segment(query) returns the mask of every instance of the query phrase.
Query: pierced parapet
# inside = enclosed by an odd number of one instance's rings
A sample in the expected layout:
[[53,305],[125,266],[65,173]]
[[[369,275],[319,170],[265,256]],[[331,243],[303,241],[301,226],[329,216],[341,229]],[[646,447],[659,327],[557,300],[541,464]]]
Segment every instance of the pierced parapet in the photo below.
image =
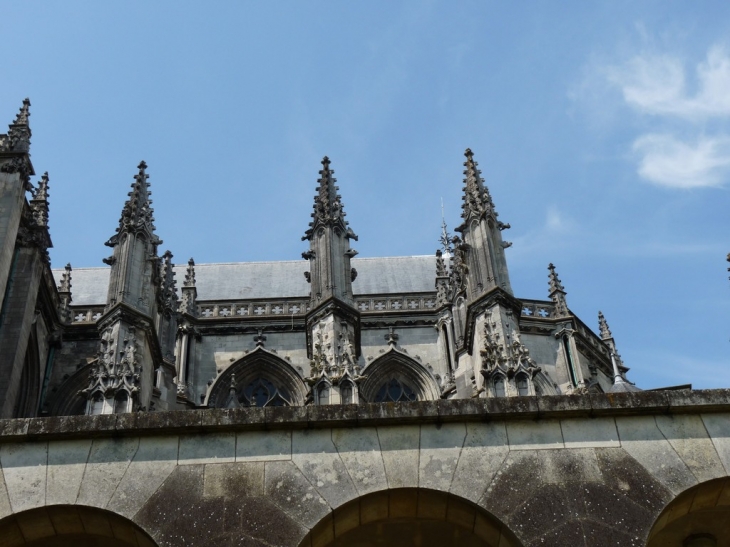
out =
[[549,273],[549,297],[555,304],[555,315],[558,317],[563,317],[569,315],[566,298],[566,293],[562,284],[555,270],[555,267],[551,262],[548,267]]

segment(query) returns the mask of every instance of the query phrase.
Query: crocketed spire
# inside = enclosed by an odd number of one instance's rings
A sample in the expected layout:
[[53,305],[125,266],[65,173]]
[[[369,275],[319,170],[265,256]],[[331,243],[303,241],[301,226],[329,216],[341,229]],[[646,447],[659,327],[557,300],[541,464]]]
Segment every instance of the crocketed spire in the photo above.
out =
[[184,281],[184,287],[196,287],[195,268],[195,263],[193,258],[191,257],[188,262],[188,264]]
[[197,295],[195,271],[195,263],[193,258],[189,258],[188,264],[181,292],[181,298],[178,310],[180,313],[195,317],[197,314],[197,307],[196,303]]
[[109,241],[107,245],[113,246],[119,233],[126,232],[135,233],[141,231],[146,231],[151,237],[152,243],[156,245],[163,243],[155,234],[154,218],[153,213],[150,186],[147,180],[150,177],[146,173],[147,164],[143,161],[138,166],[138,174],[134,176],[135,181],[132,185],[132,191],[128,193],[129,198],[124,205],[117,230],[118,234]]
[[161,294],[163,305],[166,309],[174,310],[176,309],[177,297],[177,293],[175,277],[172,260],[173,256],[171,251],[167,250],[163,255],[161,263],[160,282],[161,280]]
[[49,181],[48,172],[45,172],[38,183],[38,187],[34,190],[32,199],[30,202],[31,209],[36,226],[41,227],[48,227],[49,207],[48,199]]
[[566,293],[553,264],[551,262],[548,267],[549,271],[549,296],[555,304],[556,312],[556,317],[565,316],[569,314],[567,306]]
[[600,310],[598,313],[599,331],[600,335],[603,340],[608,340],[613,338],[608,324],[604,316]]
[[25,152],[29,151],[31,132],[29,125],[30,108],[30,100],[26,97],[13,123],[9,125],[9,129],[7,135],[0,135],[0,152]]
[[334,226],[338,224],[347,231],[348,237],[357,240],[357,236],[348,228],[348,222],[344,220],[346,213],[344,212],[341,197],[338,193],[339,187],[334,184],[338,181],[334,176],[334,170],[330,169],[330,160],[326,155],[321,162],[323,167],[319,174],[317,194],[314,199],[312,218],[313,219],[301,240],[311,240],[316,227],[322,225]]
[[478,168],[478,164],[473,158],[473,152],[468,147],[464,154],[466,158],[464,176],[465,174],[463,192],[462,217],[465,221],[471,216],[481,217],[484,214],[490,214],[494,212],[494,204],[487,188],[481,176],[481,172]]

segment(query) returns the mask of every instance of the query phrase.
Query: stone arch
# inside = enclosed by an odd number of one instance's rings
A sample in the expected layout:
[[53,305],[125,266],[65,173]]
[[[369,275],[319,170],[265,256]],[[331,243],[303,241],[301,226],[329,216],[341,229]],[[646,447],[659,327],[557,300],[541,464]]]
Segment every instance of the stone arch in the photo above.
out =
[[18,396],[13,415],[19,418],[35,416],[37,414],[40,391],[41,378],[40,377],[40,357],[36,329],[33,328],[28,339],[20,379]]
[[231,365],[222,372],[211,386],[205,400],[206,405],[216,408],[222,408],[226,406],[230,395],[231,385],[235,375],[236,394],[241,398],[243,390],[253,382],[259,379],[272,384],[275,388],[286,392],[286,398],[288,403],[294,406],[304,406],[308,390],[301,377],[292,366],[279,356],[263,348],[258,347]]
[[482,508],[467,500],[449,493],[419,488],[402,488],[371,493],[351,501],[337,508],[316,524],[300,543],[298,547],[311,547],[316,545],[326,547],[362,547],[375,544],[390,547],[405,545],[417,545],[421,547],[518,547],[522,545],[514,534],[498,519]]
[[52,505],[19,512],[0,520],[0,537],[13,547],[157,547],[157,545],[143,529],[133,522],[115,513],[101,509],[78,505]]
[[78,415],[85,414],[87,409],[88,399],[79,392],[89,386],[89,377],[93,363],[90,363],[80,368],[62,383],[59,387],[48,399],[48,411],[50,416],[59,416]]
[[698,484],[681,493],[666,506],[656,520],[649,534],[647,547],[725,547],[730,545],[730,477],[723,477]]
[[411,388],[415,393],[418,400],[435,400],[440,398],[440,392],[437,382],[431,373],[419,362],[395,348],[391,348],[388,352],[377,358],[363,370],[363,374],[366,378],[360,386],[360,394],[364,401],[371,402],[375,400],[378,391],[386,382],[395,379]]

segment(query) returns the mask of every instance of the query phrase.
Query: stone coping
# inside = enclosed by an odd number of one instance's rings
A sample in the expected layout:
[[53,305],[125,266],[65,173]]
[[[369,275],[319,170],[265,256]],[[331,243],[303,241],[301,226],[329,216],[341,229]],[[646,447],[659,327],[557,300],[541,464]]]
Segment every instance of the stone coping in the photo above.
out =
[[502,420],[536,420],[554,418],[730,412],[730,389],[688,391],[648,391],[628,393],[447,400],[349,405],[228,409],[208,409],[87,416],[63,416],[0,420],[0,443],[9,442],[77,438],[195,433],[229,431],[346,427]]

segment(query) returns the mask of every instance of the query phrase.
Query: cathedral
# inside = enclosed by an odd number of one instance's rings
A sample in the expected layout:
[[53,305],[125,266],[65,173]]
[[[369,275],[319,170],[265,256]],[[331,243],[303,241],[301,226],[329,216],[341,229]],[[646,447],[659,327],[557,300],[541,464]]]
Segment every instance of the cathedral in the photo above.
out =
[[[224,547],[562,547],[566,546],[730,547],[730,390],[692,390],[690,386],[642,391],[630,382],[605,317],[598,311],[595,330],[573,313],[554,264],[547,265],[547,298],[514,295],[506,257],[508,223],[500,220],[471,149],[464,152],[461,223],[452,236],[443,225],[440,249],[432,256],[357,258],[357,218],[348,223],[330,159],[325,156],[311,184],[315,190],[310,224],[303,227],[301,259],[279,262],[196,264],[193,258],[177,264],[156,233],[150,193],[154,170],[139,162],[115,232],[108,237],[105,266],[52,268],[49,256],[49,174],[37,175],[30,157],[30,102],[27,98],[0,143],[0,543],[4,547],[172,547],[214,545]],[[453,192],[459,192],[455,163]]]
[[598,335],[571,311],[554,265],[548,267],[548,300],[516,297],[511,287],[503,234],[510,226],[501,221],[471,150],[465,151],[462,220],[453,238],[443,231],[442,248],[433,256],[356,258],[356,233],[345,218],[344,206],[329,158],[323,158],[317,179],[311,221],[304,231],[301,261],[210,264],[174,263],[171,251],[162,251],[154,223],[147,163],[139,163],[127,201],[122,205],[118,228],[105,243],[111,250],[104,267],[52,269],[46,250],[52,245],[48,225],[48,173],[36,179],[29,155],[29,105],[27,99],[2,141],[3,202],[0,283],[3,322],[15,325],[0,334],[3,383],[3,417],[120,413],[158,410],[352,404],[375,402],[532,396],[637,390],[629,381],[605,318],[598,312]]

